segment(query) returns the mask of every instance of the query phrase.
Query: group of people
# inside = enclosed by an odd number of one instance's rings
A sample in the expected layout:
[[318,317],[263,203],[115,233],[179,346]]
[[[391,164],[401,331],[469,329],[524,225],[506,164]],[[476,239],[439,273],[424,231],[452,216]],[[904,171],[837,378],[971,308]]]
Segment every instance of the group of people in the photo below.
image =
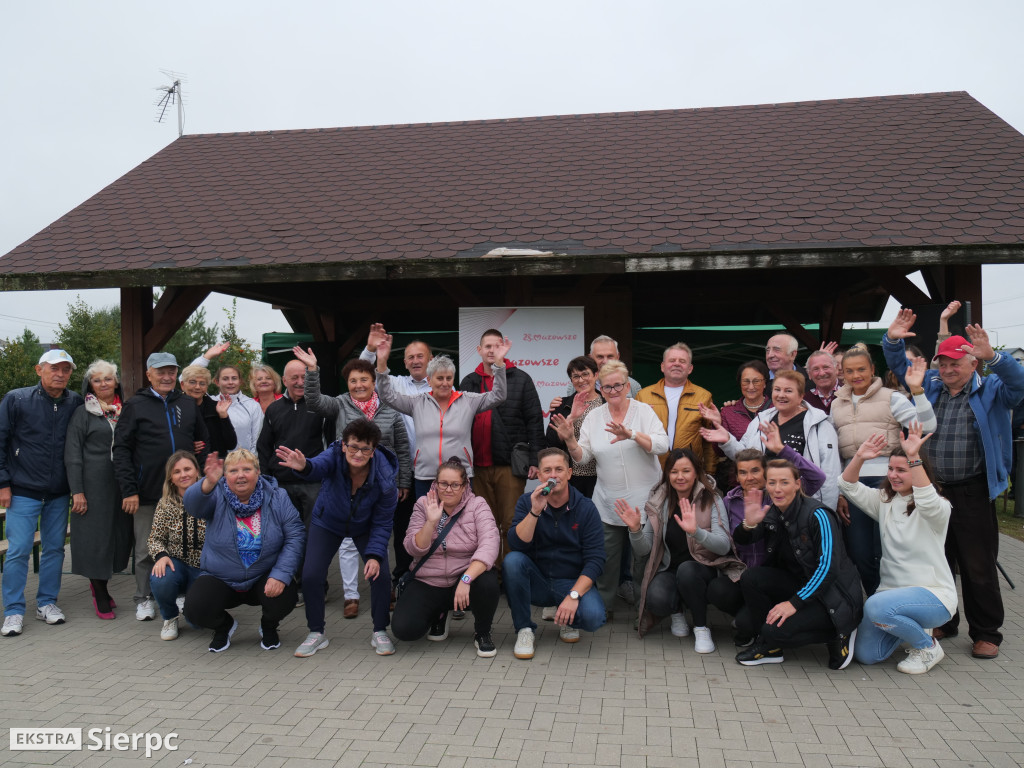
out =
[[237,368],[222,365],[212,379],[220,393],[211,398],[209,364],[227,349],[218,344],[180,372],[172,355],[154,352],[147,362],[148,387],[125,399],[113,364],[96,360],[85,373],[84,397],[65,389],[75,362],[62,350],[50,350],[38,361],[39,386],[9,392],[0,405],[0,506],[6,507],[9,550],[3,575],[4,637],[22,634],[28,557],[37,523],[43,541],[36,617],[52,625],[66,621],[57,604],[69,506],[73,572],[89,579],[94,611],[101,620],[117,615],[108,580],[134,557],[136,619],[162,618],[161,638],[172,641],[187,624],[213,631],[210,652],[226,650],[239,623],[229,611],[242,604],[261,606],[260,643],[265,650],[280,647],[279,622],[302,604],[309,633],[293,653],[305,658],[328,646],[326,611],[329,567],[338,553],[346,619],[359,616],[359,574],[369,583],[372,648],[381,656],[395,653],[394,640],[446,640],[454,621],[473,613],[473,645],[481,658],[497,654],[491,626],[504,591],[515,632],[514,657],[533,658],[537,628],[533,605],[569,644],[615,618],[620,599],[641,638],[666,621],[671,636],[694,638],[695,653],[715,652],[710,607],[730,616],[740,665],[781,663],[786,649],[823,643],[831,669],[882,662],[906,643],[900,672],[925,673],[944,657],[940,640],[957,635],[959,619],[954,573],[960,573],[972,655],[987,660],[998,656],[1003,615],[996,568],[998,537],[993,501],[1006,487],[1011,464],[1011,411],[1024,400],[1024,368],[995,350],[979,325],[950,336],[946,323],[960,306],[954,301],[943,314],[935,366],[907,344],[917,317],[902,309],[880,343],[894,386],[885,387],[867,347],[826,344],[797,365],[798,340],[784,333],[769,338],[764,356],[737,369],[738,399],[715,405],[711,393],[692,382],[693,352],[681,342],[664,351],[659,382],[640,388],[606,335],[566,366],[572,390],[551,403],[547,431],[534,382],[507,357],[511,345],[497,329],[481,335],[478,367],[456,386],[456,364],[418,340],[404,348],[405,376],[390,374],[392,338],[380,324],[372,325],[365,350],[341,370],[347,393],[326,396],[313,350],[296,347],[282,377],[264,365],[254,369],[246,397]]

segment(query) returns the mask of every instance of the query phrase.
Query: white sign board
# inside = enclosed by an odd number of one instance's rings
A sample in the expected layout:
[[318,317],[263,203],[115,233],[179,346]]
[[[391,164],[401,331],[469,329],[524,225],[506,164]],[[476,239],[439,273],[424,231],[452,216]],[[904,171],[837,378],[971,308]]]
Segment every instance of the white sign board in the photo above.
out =
[[459,343],[460,381],[480,364],[481,360],[477,350],[482,334],[492,328],[500,331],[512,342],[508,359],[531,376],[537,389],[546,421],[548,405],[554,397],[564,397],[570,382],[565,368],[572,358],[585,354],[586,350],[583,334],[583,307],[534,307],[512,308],[491,307],[487,308],[459,308]]

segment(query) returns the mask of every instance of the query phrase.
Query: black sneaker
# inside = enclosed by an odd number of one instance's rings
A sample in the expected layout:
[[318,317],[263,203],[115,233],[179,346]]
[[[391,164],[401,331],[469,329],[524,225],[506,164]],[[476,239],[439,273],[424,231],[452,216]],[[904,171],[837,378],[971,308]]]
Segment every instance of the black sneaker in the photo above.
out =
[[764,664],[782,663],[784,659],[782,648],[770,648],[766,645],[758,644],[750,647],[738,653],[735,658],[741,665],[748,666],[754,666]]
[[277,628],[264,627],[260,626],[261,646],[262,650],[272,650],[280,647],[281,643]]
[[454,610],[452,613],[452,618],[459,621],[464,620],[465,616],[465,610]]
[[233,619],[229,629],[220,629],[215,632],[209,646],[210,652],[219,653],[226,650],[230,645],[230,640],[238,625],[237,621]]
[[444,641],[448,637],[451,618],[451,613],[446,611],[437,618],[430,628],[426,636],[428,640],[437,642]]
[[474,637],[474,643],[479,657],[489,658],[495,656],[497,652],[496,647],[492,640],[490,633],[477,633]]
[[832,640],[827,643],[827,647],[829,654],[829,668],[833,670],[840,670],[844,669],[849,665],[853,658],[854,646],[857,633],[857,629],[855,629],[848,635],[842,634],[838,635]]
[[738,633],[734,635],[734,644],[740,648],[749,648],[754,642],[756,637],[748,635],[743,635]]

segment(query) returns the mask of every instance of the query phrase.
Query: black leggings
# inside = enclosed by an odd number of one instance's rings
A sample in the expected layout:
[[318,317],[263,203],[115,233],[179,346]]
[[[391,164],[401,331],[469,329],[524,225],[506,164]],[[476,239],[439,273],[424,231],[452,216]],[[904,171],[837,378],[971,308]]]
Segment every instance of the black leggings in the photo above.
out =
[[248,591],[240,592],[212,575],[200,575],[187,592],[184,610],[185,618],[195,626],[216,630],[229,629],[233,620],[226,610],[241,605],[262,606],[261,626],[266,629],[277,629],[279,623],[295,608],[299,588],[294,580],[287,584],[282,593],[276,597],[268,597],[264,591],[268,576],[261,577]]
[[[414,578],[403,591],[395,606],[391,622],[392,632],[397,640],[410,641],[422,638],[441,614],[454,608],[454,594],[459,582],[449,587],[432,586]],[[476,578],[470,585],[470,608],[473,612],[476,634],[490,633],[500,594],[497,574],[493,571],[487,571]]]
[[692,611],[694,626],[707,627],[708,586],[720,573],[716,568],[704,565],[692,560],[680,564],[674,574],[670,569],[656,574],[651,580],[647,590],[645,608],[658,617],[680,612],[687,607]]
[[805,603],[780,626],[766,624],[765,620],[770,610],[779,603],[789,600],[804,584],[805,580],[779,568],[761,566],[746,570],[742,575],[740,583],[752,626],[763,642],[773,647],[797,647],[810,644],[827,642],[836,637],[837,631],[826,609],[820,601],[813,599]]

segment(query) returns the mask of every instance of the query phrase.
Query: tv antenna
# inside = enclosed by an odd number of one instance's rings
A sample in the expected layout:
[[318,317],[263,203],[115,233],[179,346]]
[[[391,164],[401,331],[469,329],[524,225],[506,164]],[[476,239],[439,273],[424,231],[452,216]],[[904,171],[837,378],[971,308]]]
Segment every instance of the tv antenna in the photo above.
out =
[[163,123],[169,109],[176,106],[177,112],[179,137],[183,136],[184,122],[184,101],[182,84],[186,79],[182,74],[167,70],[160,71],[173,82],[169,85],[163,85],[156,88],[162,95],[154,102],[158,109],[158,113],[154,121]]

